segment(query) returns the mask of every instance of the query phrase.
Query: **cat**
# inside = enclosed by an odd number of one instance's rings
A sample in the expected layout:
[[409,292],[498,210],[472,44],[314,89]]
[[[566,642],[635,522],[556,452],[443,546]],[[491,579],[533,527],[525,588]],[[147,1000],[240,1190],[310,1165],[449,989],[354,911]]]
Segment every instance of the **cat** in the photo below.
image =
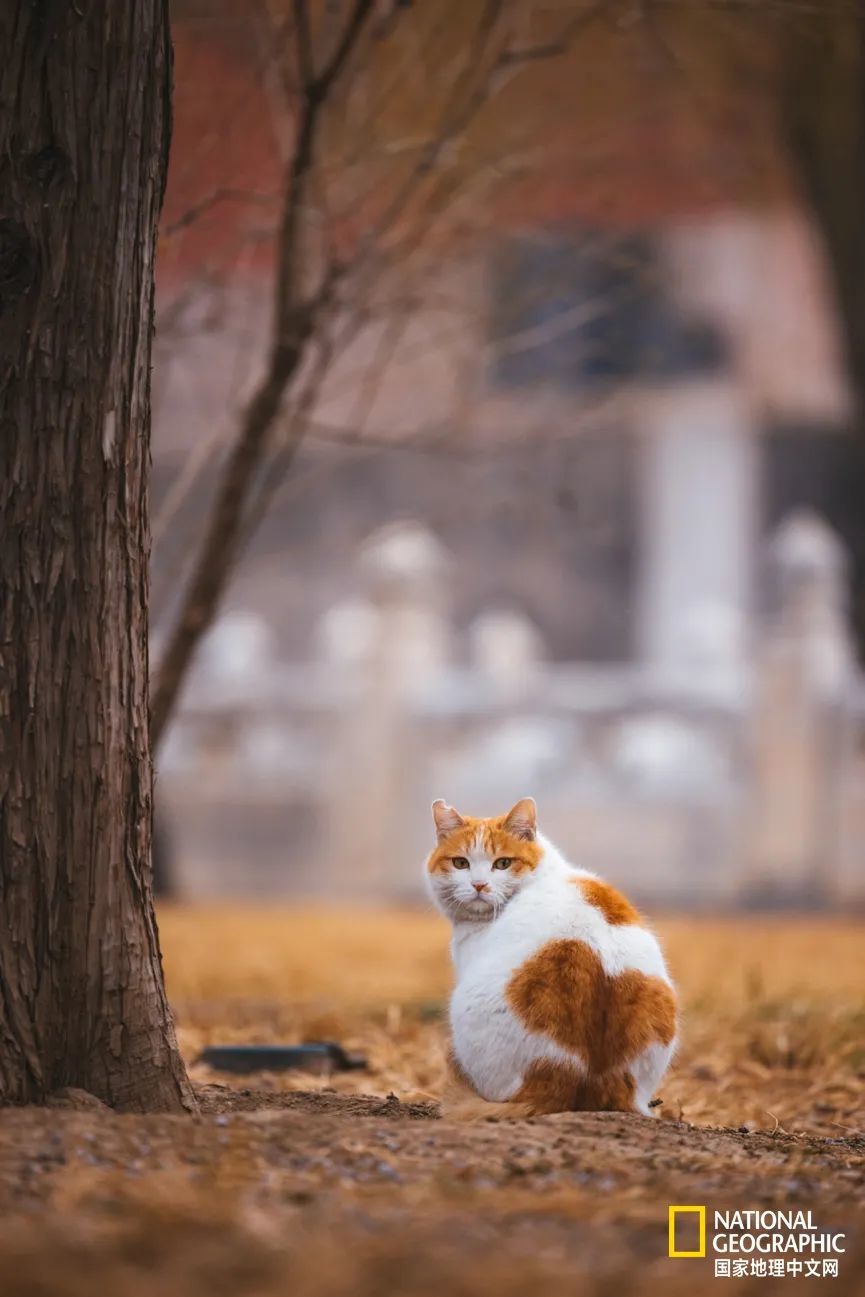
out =
[[450,1003],[451,1087],[443,1108],[490,1115],[523,1116],[573,1110],[614,1110],[652,1115],[650,1104],[676,1046],[677,1014],[674,990],[657,940],[625,897],[590,872],[572,867],[538,830],[535,801],[524,797],[504,816],[483,819],[464,816],[440,799],[432,804],[438,842],[427,860],[427,878],[433,901],[453,925],[452,954],[457,978]]

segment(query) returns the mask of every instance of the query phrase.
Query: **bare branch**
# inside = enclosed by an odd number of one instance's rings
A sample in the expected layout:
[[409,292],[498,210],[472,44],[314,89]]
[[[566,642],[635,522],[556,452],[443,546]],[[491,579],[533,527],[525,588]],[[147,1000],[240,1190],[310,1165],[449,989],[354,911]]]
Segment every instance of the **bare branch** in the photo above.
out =
[[309,17],[306,0],[294,0],[293,7],[296,36],[299,71],[302,85],[307,89],[315,79],[309,24]]
[[242,415],[240,432],[224,468],[185,597],[157,676],[151,704],[151,738],[154,749],[158,744],[201,635],[209,623],[221,596],[236,553],[248,494],[288,385],[299,366],[318,314],[331,298],[340,270],[333,268],[313,298],[303,297],[299,280],[299,251],[302,213],[314,155],[316,131],[327,94],[354,49],[373,6],[373,0],[357,0],[342,37],[323,73],[304,87],[295,148],[285,179],[283,217],[280,225],[272,336],[266,373]]
[[[464,184],[458,168],[438,170],[449,146],[466,131],[487,101],[519,65],[564,52],[578,29],[603,11],[600,2],[581,10],[549,45],[515,46],[512,7],[506,0],[486,0],[459,62],[460,69],[432,135],[350,258],[341,263],[331,246],[313,287],[303,253],[313,200],[317,136],[323,111],[365,31],[374,37],[375,0],[356,0],[332,52],[317,72],[306,0],[296,0],[293,10],[299,80],[293,151],[285,169],[269,351],[265,374],[241,416],[238,435],[224,466],[181,609],[159,670],[153,695],[151,722],[153,744],[157,745],[200,637],[213,617],[232,565],[291,466],[308,427],[317,395],[332,359],[368,318],[369,290],[388,263],[387,235],[397,228],[395,243],[402,258],[416,248]],[[297,396],[282,442],[262,478],[261,467],[279,421],[288,387],[298,374],[314,338],[320,347],[311,378]],[[400,340],[406,314],[386,329],[373,368],[378,370],[362,388],[359,429],[352,434],[361,441],[374,405],[382,369]],[[334,307],[337,289],[349,279],[355,303],[340,300],[343,328],[331,337],[322,323]]]
[[164,228],[163,235],[169,237],[190,226],[202,216],[216,206],[227,201],[236,201],[265,206],[273,205],[278,200],[278,195],[274,193],[269,194],[228,187],[222,187],[215,190],[193,205]]
[[347,23],[342,36],[330,60],[309,88],[314,98],[319,101],[325,97],[338,77],[355,47],[362,30],[374,7],[375,0],[356,0],[353,11]]
[[508,49],[499,57],[499,68],[507,68],[558,57],[567,52],[575,36],[587,25],[599,17],[604,9],[604,0],[593,0],[584,10],[576,15],[564,26],[555,39],[530,46]]

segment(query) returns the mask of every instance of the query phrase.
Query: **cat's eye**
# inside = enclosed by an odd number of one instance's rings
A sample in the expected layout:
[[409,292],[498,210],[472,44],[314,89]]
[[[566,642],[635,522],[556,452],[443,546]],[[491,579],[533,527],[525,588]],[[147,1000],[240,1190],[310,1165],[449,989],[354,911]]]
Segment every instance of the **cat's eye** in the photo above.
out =
[[452,857],[451,862],[452,866],[456,869],[464,870],[470,868],[470,863],[468,859],[464,857]]
[[493,869],[502,870],[506,870],[510,868],[513,862],[512,858],[502,857],[496,859],[493,863]]

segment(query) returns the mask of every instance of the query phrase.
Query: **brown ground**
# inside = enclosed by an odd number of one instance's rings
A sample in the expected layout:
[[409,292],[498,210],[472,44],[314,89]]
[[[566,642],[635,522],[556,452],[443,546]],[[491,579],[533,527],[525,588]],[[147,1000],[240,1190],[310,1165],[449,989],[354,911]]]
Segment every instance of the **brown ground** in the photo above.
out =
[[[206,1297],[308,1297],[364,1297],[387,1293],[466,1297],[487,1293],[701,1293],[715,1283],[710,1262],[666,1259],[667,1204],[811,1209],[818,1224],[847,1230],[849,1247],[837,1279],[808,1280],[808,1291],[865,1292],[865,1140],[861,1134],[865,1045],[865,960],[860,926],[837,922],[675,921],[659,924],[685,1003],[685,1034],[676,1068],[664,1084],[660,1120],[605,1114],[565,1114],[527,1122],[458,1124],[438,1119],[435,1097],[442,1078],[442,1008],[447,988],[446,931],[430,916],[175,909],[161,915],[169,986],[179,1013],[181,1043],[190,1062],[205,1042],[334,1037],[367,1055],[369,1070],[326,1078],[295,1075],[232,1080],[192,1065],[202,1104],[199,1118],[117,1116],[72,1096],[62,1108],[0,1112],[0,1292],[3,1297]],[[723,1280],[734,1290],[788,1292],[797,1279]]]

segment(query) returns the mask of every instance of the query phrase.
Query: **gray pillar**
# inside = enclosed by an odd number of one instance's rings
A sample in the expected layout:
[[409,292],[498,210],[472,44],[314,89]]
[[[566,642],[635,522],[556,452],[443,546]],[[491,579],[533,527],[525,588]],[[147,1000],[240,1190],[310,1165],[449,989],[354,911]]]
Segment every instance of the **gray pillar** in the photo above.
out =
[[638,610],[639,644],[643,660],[653,675],[666,682],[708,692],[740,692],[743,684],[752,588],[752,560],[756,519],[757,439],[746,401],[728,379],[680,384],[641,403],[643,446],[641,577]]

